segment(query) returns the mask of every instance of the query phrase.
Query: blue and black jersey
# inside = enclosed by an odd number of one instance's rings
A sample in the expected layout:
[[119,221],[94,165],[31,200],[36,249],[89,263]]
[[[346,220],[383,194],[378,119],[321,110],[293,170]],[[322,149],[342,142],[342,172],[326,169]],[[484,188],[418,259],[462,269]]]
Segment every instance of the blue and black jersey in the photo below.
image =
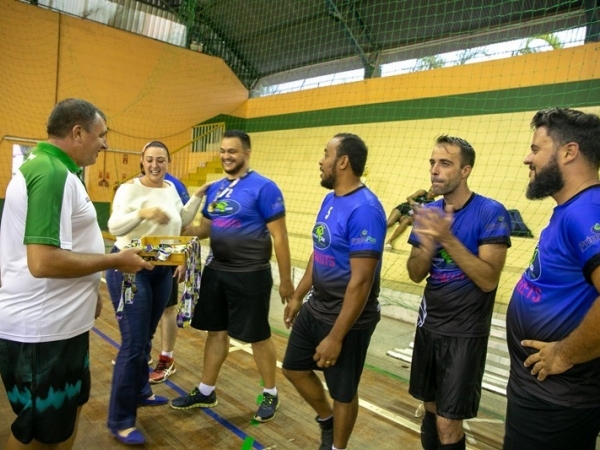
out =
[[[489,335],[496,290],[487,293],[482,291],[463,271],[453,260],[443,247],[438,246],[433,258],[419,313],[418,325],[441,335],[460,337],[481,337]],[[479,255],[479,246],[489,244],[506,244],[509,248],[511,244],[510,237],[511,224],[509,214],[502,204],[492,199],[473,193],[471,197],[461,209],[454,211],[454,218],[451,229],[459,241],[474,255]],[[431,203],[425,207],[445,209],[444,198]],[[420,245],[414,229],[409,238],[409,243],[414,246]]]
[[339,315],[347,287],[351,276],[350,259],[364,257],[379,260],[371,290],[365,307],[353,328],[358,329],[366,327],[378,321],[380,312],[378,300],[380,285],[381,260],[386,232],[386,219],[384,209],[375,195],[367,188],[363,186],[352,192],[343,196],[337,196],[332,192],[325,197],[313,228],[313,291],[307,303],[308,307],[316,317],[327,323],[333,324]]
[[209,187],[206,194],[206,202],[202,211],[203,216],[211,220],[210,243],[211,251],[206,263],[215,269],[236,272],[256,271],[270,267],[270,261],[272,254],[272,239],[266,224],[285,216],[285,207],[282,193],[275,183],[254,171],[250,171],[244,176],[235,180],[222,179]]
[[579,193],[564,204],[556,206],[546,228],[541,232],[539,241],[528,267],[515,287],[507,312],[507,336],[511,362],[511,380],[526,388],[532,395],[563,406],[596,407],[600,405],[600,358],[575,366],[562,374],[549,376],[542,382],[538,381],[523,364],[527,357],[538,350],[523,347],[520,343],[524,338],[546,342],[559,341],[571,333],[581,322],[599,295],[591,279],[591,274],[600,264],[600,187],[594,186]]

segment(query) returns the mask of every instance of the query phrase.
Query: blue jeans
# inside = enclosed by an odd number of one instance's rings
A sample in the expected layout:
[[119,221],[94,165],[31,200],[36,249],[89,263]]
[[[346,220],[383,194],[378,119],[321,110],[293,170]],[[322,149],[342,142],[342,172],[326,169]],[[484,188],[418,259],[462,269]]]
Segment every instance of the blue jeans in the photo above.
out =
[[[125,304],[122,317],[118,322],[121,335],[121,346],[115,361],[108,415],[108,428],[112,430],[121,430],[135,426],[137,405],[141,401],[153,395],[149,382],[148,358],[151,348],[151,341],[169,299],[172,286],[173,267],[169,266],[155,266],[153,270],[142,270],[135,275],[135,283],[137,290],[131,304]],[[119,305],[123,274],[115,269],[106,270],[107,285],[115,311]],[[119,249],[113,249],[113,253]]]

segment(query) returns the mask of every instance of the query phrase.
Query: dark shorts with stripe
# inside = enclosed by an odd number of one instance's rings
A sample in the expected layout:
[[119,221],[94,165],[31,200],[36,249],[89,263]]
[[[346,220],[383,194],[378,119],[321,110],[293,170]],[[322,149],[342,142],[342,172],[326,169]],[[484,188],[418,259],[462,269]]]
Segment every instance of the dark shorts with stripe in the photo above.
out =
[[425,402],[435,402],[437,415],[454,420],[462,420],[476,417],[481,397],[481,387],[485,365],[488,337],[456,337],[439,335],[418,326],[415,333],[414,349],[411,366],[409,393],[414,397]]
[[360,381],[371,337],[376,327],[376,322],[364,329],[350,330],[344,338],[341,351],[334,366],[326,368],[319,368],[313,358],[317,347],[320,343],[329,333],[333,325],[324,322],[314,317],[306,308],[302,307],[295,320],[291,332],[282,366],[285,370],[300,371],[322,370],[324,375],[331,398],[342,403],[350,403],[356,395]]
[[262,270],[247,272],[230,272],[213,269],[207,265],[203,271],[198,303],[195,308],[191,324],[193,328],[209,331],[227,331],[232,338],[248,343],[260,342],[271,337],[271,331],[269,321],[269,313],[273,281],[270,267]]
[[87,402],[90,394],[89,345],[89,331],[68,340],[39,343],[22,343],[0,339],[0,372],[10,404],[17,417],[11,426],[12,435],[23,444],[29,443],[34,439],[44,444],[56,444],[68,440],[75,430],[78,408]]

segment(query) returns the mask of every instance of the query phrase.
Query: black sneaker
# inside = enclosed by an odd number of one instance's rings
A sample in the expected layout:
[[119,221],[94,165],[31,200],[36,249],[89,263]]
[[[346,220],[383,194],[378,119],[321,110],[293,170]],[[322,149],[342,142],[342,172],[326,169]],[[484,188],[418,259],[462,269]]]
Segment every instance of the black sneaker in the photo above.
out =
[[317,415],[316,420],[321,430],[321,442],[319,450],[331,450],[333,443],[333,417],[326,419],[328,420],[320,421]]
[[261,422],[265,422],[269,421],[273,419],[280,404],[279,400],[278,395],[273,395],[263,391],[262,397],[263,395],[262,401],[257,411],[254,416],[254,420]]
[[204,408],[217,406],[218,402],[215,389],[210,395],[206,396],[200,393],[198,387],[195,387],[193,391],[190,393],[172,400],[170,402],[170,406],[175,409],[184,410],[201,407]]

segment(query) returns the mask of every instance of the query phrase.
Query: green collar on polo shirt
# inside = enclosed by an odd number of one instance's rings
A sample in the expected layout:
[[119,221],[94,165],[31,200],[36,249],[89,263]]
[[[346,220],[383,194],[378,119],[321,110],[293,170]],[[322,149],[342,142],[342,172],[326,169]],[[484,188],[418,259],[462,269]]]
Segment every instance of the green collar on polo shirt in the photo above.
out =
[[36,147],[35,152],[42,152],[50,155],[60,160],[70,172],[78,176],[79,179],[83,182],[82,176],[83,172],[83,169],[77,165],[74,161],[69,155],[59,148],[47,142],[39,142]]

